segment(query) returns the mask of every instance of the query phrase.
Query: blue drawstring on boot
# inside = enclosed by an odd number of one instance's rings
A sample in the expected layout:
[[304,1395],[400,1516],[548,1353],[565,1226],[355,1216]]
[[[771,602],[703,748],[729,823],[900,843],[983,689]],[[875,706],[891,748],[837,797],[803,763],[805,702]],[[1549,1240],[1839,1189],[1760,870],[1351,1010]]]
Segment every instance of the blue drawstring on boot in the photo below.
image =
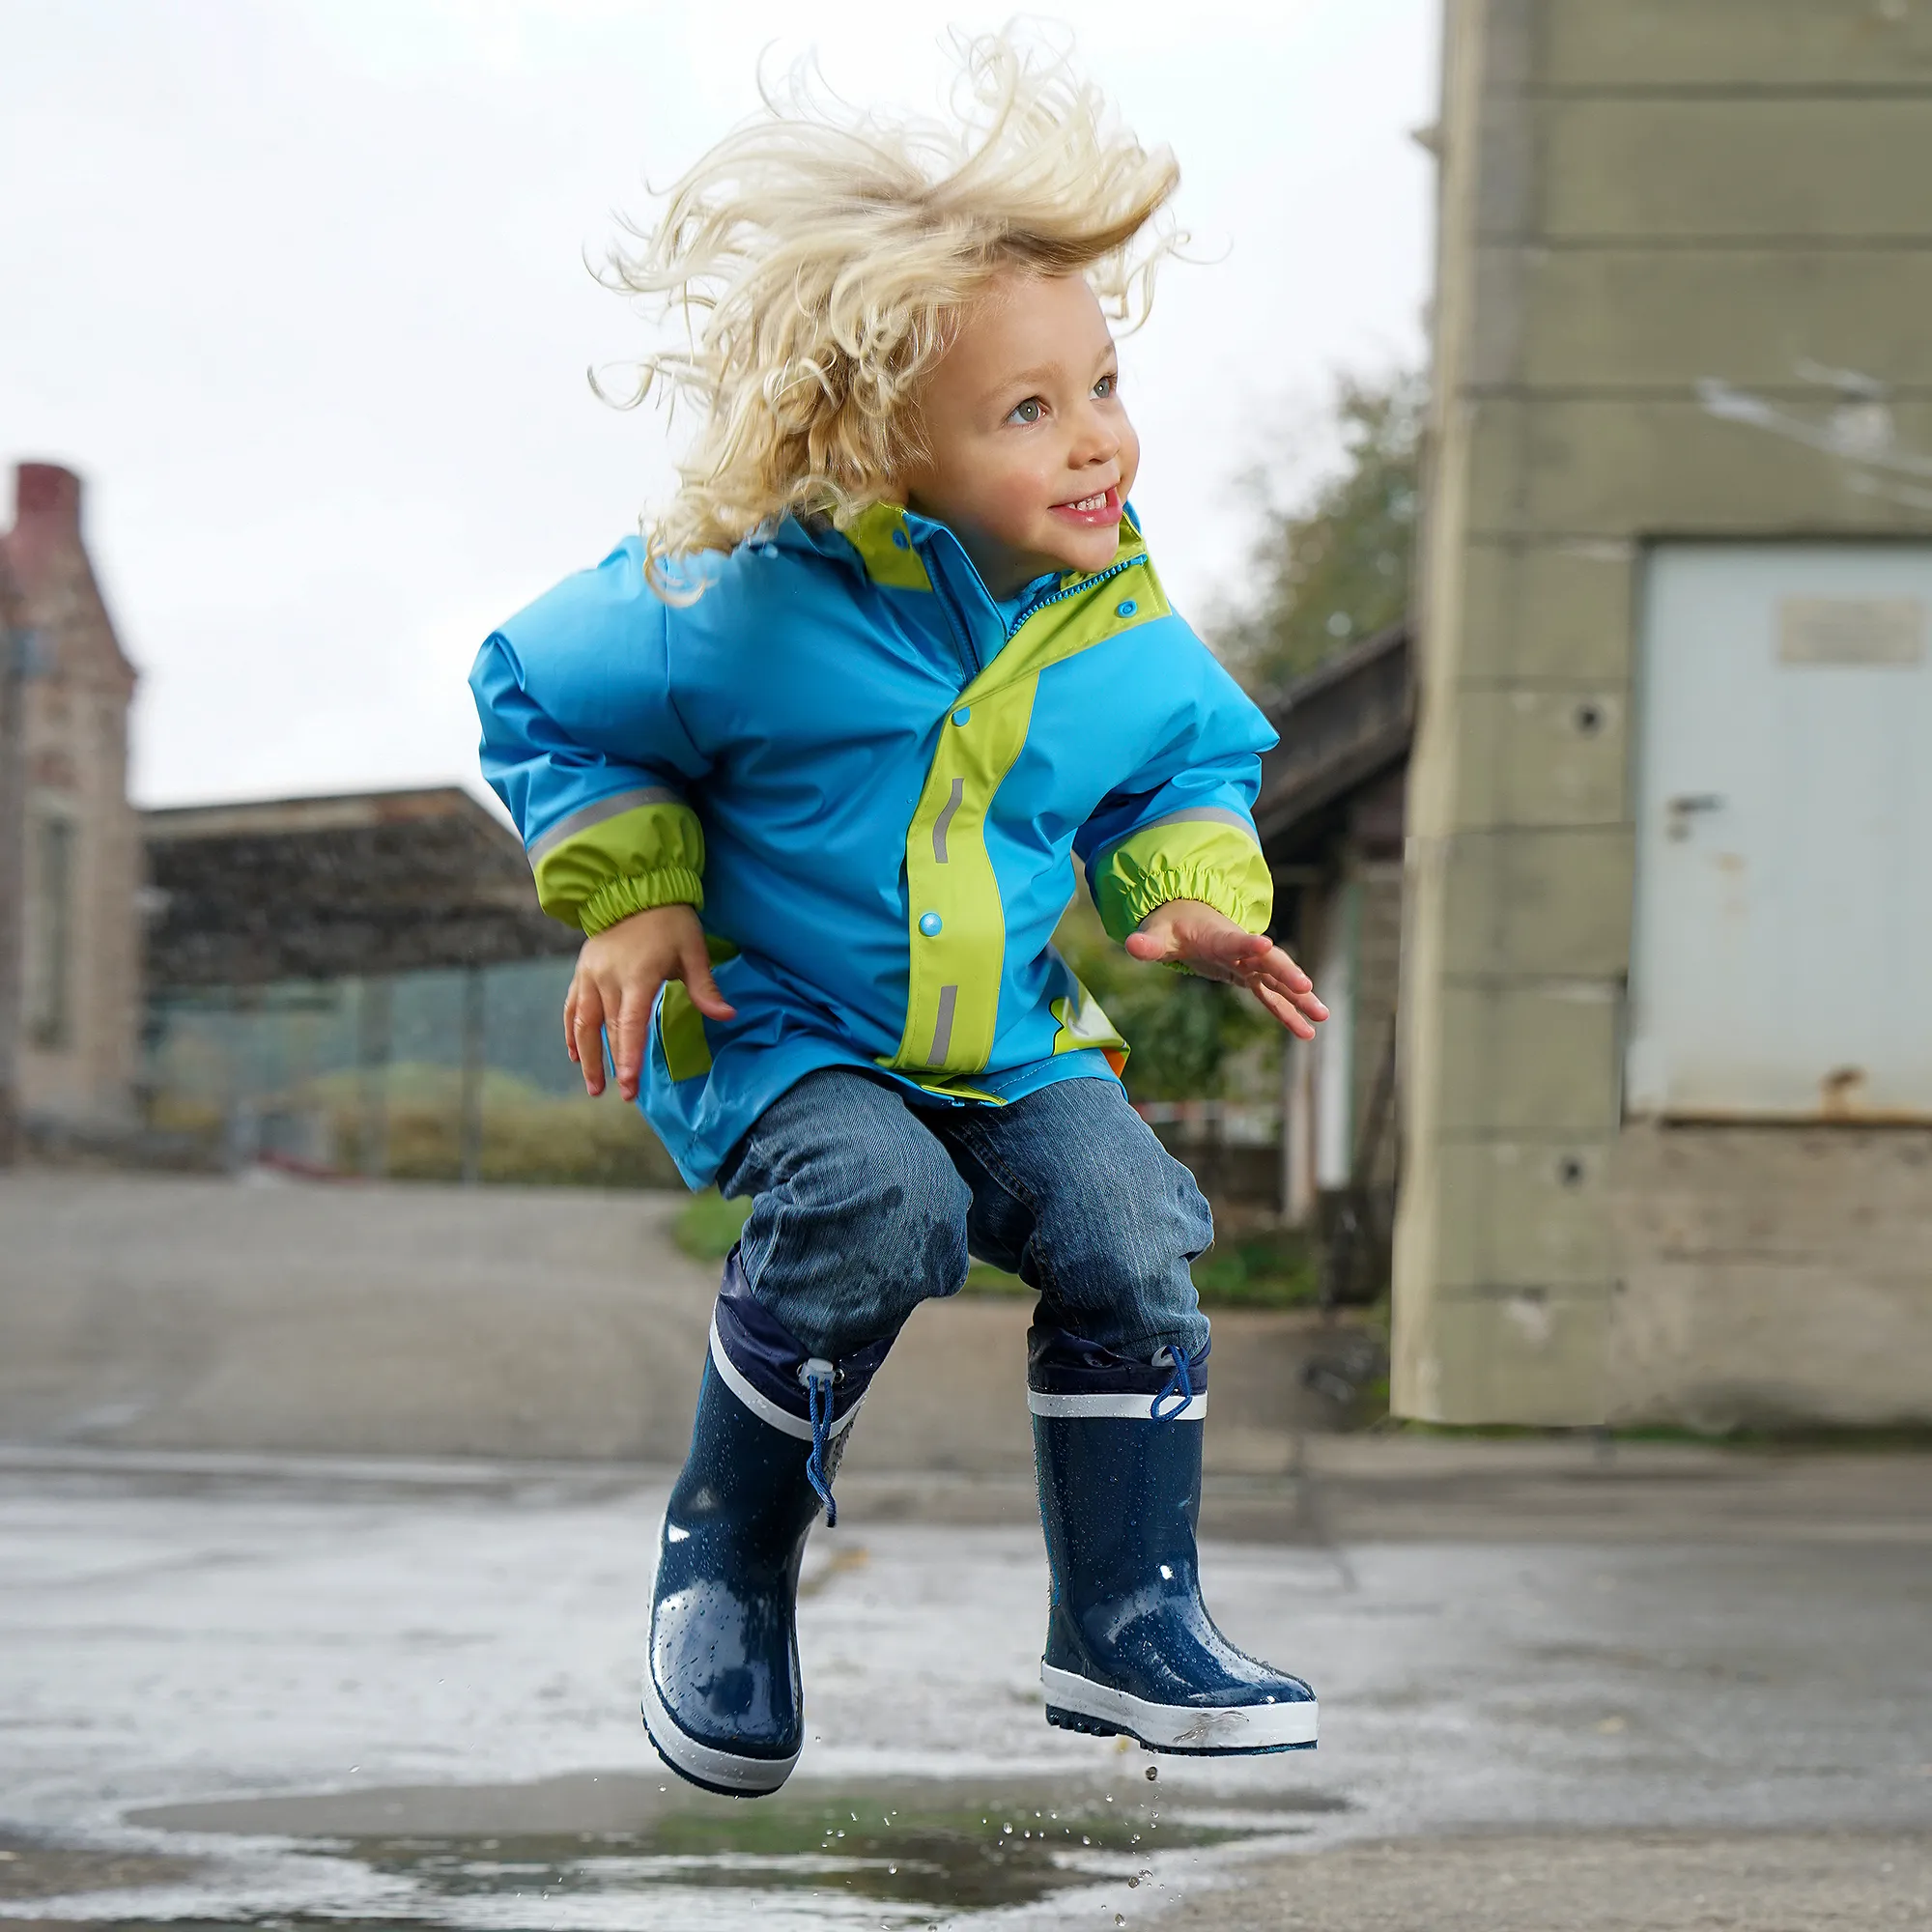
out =
[[[1167,1382],[1151,1403],[1150,1418],[1156,1422],[1169,1422],[1184,1412],[1194,1396],[1187,1358],[1177,1349],[1170,1347],[1161,1350],[1153,1358],[1156,1366],[1164,1355],[1172,1366],[1172,1372]],[[1160,1405],[1171,1397],[1176,1398],[1175,1406],[1163,1412]]]
[[834,1388],[837,1372],[834,1363],[815,1357],[803,1364],[798,1374],[806,1389],[813,1441],[805,1473],[823,1505],[828,1528],[837,1526],[837,1508],[825,1463],[833,1418]]

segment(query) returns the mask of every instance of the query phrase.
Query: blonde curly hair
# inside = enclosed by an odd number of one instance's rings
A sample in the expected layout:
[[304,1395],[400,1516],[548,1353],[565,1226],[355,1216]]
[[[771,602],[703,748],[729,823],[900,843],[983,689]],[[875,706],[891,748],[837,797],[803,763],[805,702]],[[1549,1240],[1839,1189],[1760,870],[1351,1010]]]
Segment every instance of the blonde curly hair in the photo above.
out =
[[894,494],[894,478],[923,452],[916,402],[921,381],[946,350],[960,314],[1004,271],[1085,275],[1110,316],[1130,325],[1144,317],[1157,262],[1183,240],[1160,216],[1179,179],[1169,150],[1145,150],[1059,50],[1020,47],[1009,35],[955,35],[952,124],[855,113],[826,97],[802,65],[781,88],[760,87],[765,111],[717,143],[668,193],[655,225],[626,230],[640,245],[611,248],[603,280],[662,315],[681,314],[688,346],[643,357],[633,393],[612,400],[633,408],[654,390],[696,406],[702,425],[679,466],[680,489],[644,531],[650,580],[667,595],[666,564],[708,551],[727,551],[788,513],[828,513],[840,525]]

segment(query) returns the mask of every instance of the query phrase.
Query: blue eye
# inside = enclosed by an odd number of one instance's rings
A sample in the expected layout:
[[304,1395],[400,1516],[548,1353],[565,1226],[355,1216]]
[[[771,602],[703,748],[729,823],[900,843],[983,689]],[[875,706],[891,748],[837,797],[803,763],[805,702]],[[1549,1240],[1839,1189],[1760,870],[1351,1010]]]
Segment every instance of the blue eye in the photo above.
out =
[[1094,385],[1093,393],[1095,397],[1103,399],[1111,398],[1117,392],[1119,377],[1117,373],[1110,373],[1099,380]]
[[1029,398],[1015,407],[1008,420],[1028,424],[1038,422],[1043,412],[1043,406],[1039,398]]

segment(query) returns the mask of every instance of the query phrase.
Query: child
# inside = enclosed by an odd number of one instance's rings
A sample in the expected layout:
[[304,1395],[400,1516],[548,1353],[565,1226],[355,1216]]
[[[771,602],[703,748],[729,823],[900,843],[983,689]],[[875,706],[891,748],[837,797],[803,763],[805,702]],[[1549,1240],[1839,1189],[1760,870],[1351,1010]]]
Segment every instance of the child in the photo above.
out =
[[753,1200],[717,1302],[690,1455],[661,1525],[641,1705],[659,1754],[694,1784],[749,1797],[780,1787],[803,1742],[794,1599],[803,1550],[868,1383],[917,1304],[957,1292],[976,1254],[1037,1292],[1027,1374],[1052,1591],[1042,1676],[1050,1723],[1168,1750],[1244,1753],[1313,1746],[1317,1705],[1307,1685],[1234,1650],[1200,1602],[1195,1552],[1208,1340],[1188,1269],[1212,1237],[1207,1204],[1123,1097],[1124,1043],[1050,943],[1081,862],[1103,922],[1133,957],[1240,983],[1300,1038],[1326,1015],[1304,974],[1266,938],[1272,888],[1249,815],[1268,726],[1170,606],[1127,502],[1139,460],[1102,304],[1122,318],[1151,267],[1128,253],[1177,185],[1176,164],[1108,127],[1095,93],[994,38],[963,43],[962,124],[953,130],[835,117],[798,94],[719,144],[672,191],[663,222],[617,270],[627,290],[668,298],[695,327],[691,347],[644,364],[700,405],[703,426],[663,520],[527,608],[486,642],[473,674],[487,774],[525,834],[544,907],[587,934],[564,1010],[567,1042],[594,1094],[610,1063],[694,1184]]

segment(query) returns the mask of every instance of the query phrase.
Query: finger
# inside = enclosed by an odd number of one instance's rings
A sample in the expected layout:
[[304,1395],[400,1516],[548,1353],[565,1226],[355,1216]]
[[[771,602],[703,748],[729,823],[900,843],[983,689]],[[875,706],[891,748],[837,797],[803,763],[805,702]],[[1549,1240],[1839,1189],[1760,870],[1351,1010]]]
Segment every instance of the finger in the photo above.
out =
[[1236,973],[1236,978],[1251,991],[1267,984],[1305,1012],[1311,1020],[1326,1020],[1327,1009],[1304,974],[1297,974],[1291,980],[1274,972],[1251,972],[1245,968]]
[[694,940],[687,944],[680,960],[681,973],[687,991],[699,1011],[708,1017],[720,1020],[735,1018],[735,1010],[719,991],[711,971],[708,955],[701,941]]
[[1265,935],[1250,933],[1230,922],[1189,931],[1187,938],[1195,947],[1226,963],[1231,968],[1249,969],[1265,960],[1276,951]]
[[1321,1021],[1329,1018],[1329,1010],[1303,977],[1298,984],[1269,973],[1249,974],[1244,972],[1237,977],[1253,991],[1266,986],[1287,999],[1312,1020]]
[[575,1033],[575,1017],[578,1001],[578,982],[574,977],[563,1006],[563,1021],[566,1050],[569,1058],[575,1064],[579,1058]]
[[603,1093],[605,1082],[604,1063],[601,1037],[605,1016],[601,990],[594,980],[587,980],[577,1001],[573,1033],[575,1054],[588,1094],[594,1097]]
[[628,1100],[637,1098],[653,1010],[662,980],[646,979],[620,988],[618,1010],[609,1029],[611,1060],[621,1096]]
[[1173,936],[1169,929],[1164,927],[1151,931],[1137,931],[1128,935],[1124,942],[1124,949],[1131,957],[1146,963],[1160,963],[1173,955],[1175,950]]
[[1257,984],[1250,989],[1263,1008],[1297,1038],[1310,1041],[1315,1037],[1315,1024],[1286,996],[1266,984]]
[[1289,954],[1278,946],[1270,943],[1264,952],[1257,952],[1240,962],[1242,972],[1263,972],[1293,992],[1305,992],[1313,987],[1309,977]]

